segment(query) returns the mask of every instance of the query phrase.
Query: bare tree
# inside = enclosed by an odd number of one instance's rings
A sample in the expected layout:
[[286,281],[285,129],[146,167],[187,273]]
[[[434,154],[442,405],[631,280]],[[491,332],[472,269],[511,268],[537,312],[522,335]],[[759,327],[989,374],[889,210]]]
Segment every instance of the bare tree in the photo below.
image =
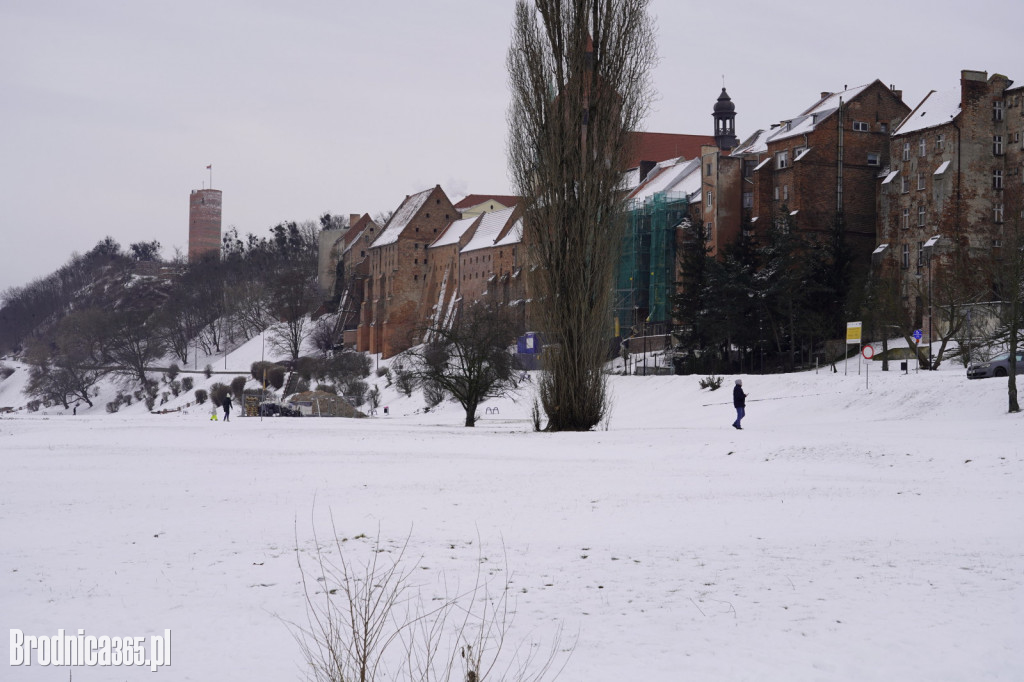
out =
[[656,59],[653,23],[647,12],[647,0],[517,0],[512,40],[507,60],[511,93],[508,148],[510,173],[524,205],[524,240],[532,260],[534,309],[546,338],[545,362],[539,392],[550,430],[587,430],[600,423],[607,409],[606,381],[602,369],[608,350],[608,330],[613,272],[624,223],[619,187],[631,152],[631,132],[639,129],[651,99],[649,73]]
[[515,325],[506,308],[483,302],[463,306],[451,325],[440,324],[429,328],[426,335],[429,340],[424,344],[407,351],[421,384],[452,396],[463,406],[466,415],[465,426],[474,427],[479,404],[486,399],[502,396],[517,386],[518,364],[509,347],[515,338]]
[[406,679],[412,682],[453,679],[458,669],[466,682],[536,682],[557,677],[561,670],[554,667],[559,660],[566,661],[573,647],[561,648],[561,630],[557,632],[545,657],[543,648],[531,646],[511,648],[507,639],[515,610],[510,602],[511,582],[506,565],[495,592],[482,572],[487,558],[480,556],[474,585],[454,594],[442,574],[439,588],[422,584],[422,564],[407,558],[408,543],[385,547],[378,536],[369,549],[369,559],[361,565],[348,557],[357,552],[352,543],[339,537],[332,521],[333,538],[321,546],[314,530],[313,567],[304,566],[297,541],[296,551],[306,604],[307,624],[290,624],[315,682],[367,682]]

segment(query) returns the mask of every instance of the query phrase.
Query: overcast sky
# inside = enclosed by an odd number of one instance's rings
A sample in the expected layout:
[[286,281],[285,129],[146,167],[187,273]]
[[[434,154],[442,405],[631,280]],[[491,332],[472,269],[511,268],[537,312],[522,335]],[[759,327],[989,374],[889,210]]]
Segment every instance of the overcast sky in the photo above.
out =
[[[370,2],[343,0],[185,0],[157,3],[134,0],[4,0],[0,5],[0,291],[44,276],[109,234],[122,244],[159,239],[166,257],[187,249],[188,193],[210,184],[223,191],[223,225],[262,236],[277,222],[311,220],[323,213],[375,213],[396,208],[405,196],[440,183],[454,200],[465,193],[510,193],[505,154],[507,91],[505,61],[513,9],[513,0],[400,0]],[[1024,81],[1024,56],[1020,44],[1024,7],[1022,0],[861,0],[857,2],[697,2],[650,0],[657,21],[659,65],[652,77],[658,94],[646,130],[673,133],[712,134],[711,110],[724,82],[736,105],[738,136],[796,114],[815,102],[820,92],[881,80],[900,89],[912,107],[930,90],[957,87],[960,69],[986,70]]]

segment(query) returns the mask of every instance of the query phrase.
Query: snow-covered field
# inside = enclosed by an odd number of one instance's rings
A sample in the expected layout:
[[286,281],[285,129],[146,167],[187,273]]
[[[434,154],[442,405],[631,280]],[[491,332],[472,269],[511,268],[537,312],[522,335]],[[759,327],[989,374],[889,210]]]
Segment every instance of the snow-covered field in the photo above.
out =
[[[580,434],[535,434],[529,421],[531,384],[516,398],[491,401],[477,429],[463,429],[460,407],[450,404],[424,414],[421,399],[387,395],[391,416],[360,420],[232,418],[229,423],[209,421],[208,409],[150,416],[140,404],[106,415],[101,404],[77,415],[24,413],[0,417],[0,612],[3,628],[40,636],[85,629],[86,634],[148,636],[172,629],[173,660],[154,679],[208,681],[303,680],[300,651],[283,621],[303,621],[304,605],[295,548],[309,558],[314,526],[322,541],[333,521],[356,561],[368,556],[376,536],[388,550],[408,539],[407,555],[422,562],[424,582],[471,583],[481,562],[501,577],[507,565],[516,600],[512,638],[548,639],[559,623],[576,643],[560,680],[595,682],[703,680],[756,681],[1024,680],[1024,416],[1006,414],[1006,378],[967,382],[962,368],[906,374],[871,369],[869,378],[853,364],[845,371],[742,377],[749,395],[744,431],[732,430],[731,379],[716,393],[699,389],[697,377],[611,377],[615,405],[606,429]],[[151,679],[149,668],[73,668],[73,681]],[[66,680],[69,670],[36,666],[4,669],[3,680]],[[20,372],[0,383],[0,405],[23,404]],[[236,358],[240,374],[252,358]]]

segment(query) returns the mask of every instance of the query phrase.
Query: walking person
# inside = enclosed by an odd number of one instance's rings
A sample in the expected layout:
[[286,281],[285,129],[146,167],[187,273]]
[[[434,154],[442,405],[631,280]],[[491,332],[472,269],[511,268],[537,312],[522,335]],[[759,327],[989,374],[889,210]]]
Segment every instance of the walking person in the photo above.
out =
[[222,405],[224,412],[224,420],[225,422],[229,421],[231,406],[232,408],[231,393],[226,393]]
[[734,406],[737,412],[737,417],[732,426],[738,430],[742,430],[741,421],[745,415],[745,399],[747,395],[742,388],[742,379],[737,379],[734,386],[733,397]]

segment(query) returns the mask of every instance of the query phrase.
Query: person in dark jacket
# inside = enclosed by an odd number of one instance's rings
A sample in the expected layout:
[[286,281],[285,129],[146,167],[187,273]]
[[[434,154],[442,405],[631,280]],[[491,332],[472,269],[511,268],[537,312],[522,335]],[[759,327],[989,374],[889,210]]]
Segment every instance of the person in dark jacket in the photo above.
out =
[[738,430],[742,430],[741,421],[745,415],[745,399],[747,395],[742,389],[742,379],[736,379],[733,395],[733,400],[737,413],[737,417],[732,426]]
[[222,405],[224,412],[224,422],[229,421],[230,416],[230,412],[232,405],[231,397],[230,393],[225,395]]

